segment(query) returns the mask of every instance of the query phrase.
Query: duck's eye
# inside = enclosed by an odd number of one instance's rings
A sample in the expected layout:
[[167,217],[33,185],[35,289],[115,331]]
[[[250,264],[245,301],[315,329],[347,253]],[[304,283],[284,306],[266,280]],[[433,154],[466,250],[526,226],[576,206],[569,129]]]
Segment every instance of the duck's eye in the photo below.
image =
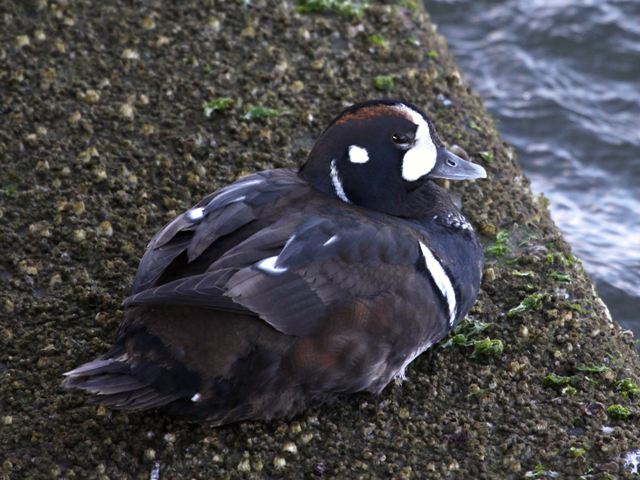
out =
[[405,145],[411,142],[407,135],[396,133],[392,135],[392,141],[397,144],[401,145]]

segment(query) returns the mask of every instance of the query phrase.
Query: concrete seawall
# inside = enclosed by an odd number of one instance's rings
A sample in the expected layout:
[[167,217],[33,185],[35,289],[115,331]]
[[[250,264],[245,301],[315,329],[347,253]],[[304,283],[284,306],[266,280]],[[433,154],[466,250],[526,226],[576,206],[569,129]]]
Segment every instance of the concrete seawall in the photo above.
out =
[[[603,478],[632,477],[634,452],[640,448],[640,365],[632,336],[612,321],[584,272],[550,219],[544,198],[534,198],[510,148],[499,137],[480,100],[469,89],[426,13],[407,2],[377,3],[359,12],[302,13],[293,2],[108,2],[31,0],[0,5],[0,478],[424,478]],[[137,263],[150,236],[169,219],[211,191],[254,170],[301,164],[315,137],[343,107],[356,101],[387,96],[406,99],[427,109],[445,142],[459,145],[488,170],[489,180],[450,185],[486,245],[486,266],[481,294],[468,322],[409,366],[405,384],[388,387],[380,397],[360,394],[282,422],[250,422],[217,429],[183,423],[155,414],[127,415],[91,405],[60,388],[61,373],[104,352],[113,340]]]

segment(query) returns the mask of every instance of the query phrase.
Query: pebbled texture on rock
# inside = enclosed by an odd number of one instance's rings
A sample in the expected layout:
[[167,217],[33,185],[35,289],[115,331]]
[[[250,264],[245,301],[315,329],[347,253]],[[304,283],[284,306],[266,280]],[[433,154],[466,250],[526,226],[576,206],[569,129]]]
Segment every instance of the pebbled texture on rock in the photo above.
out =
[[[0,1],[0,331],[0,473],[8,478],[149,478],[151,474],[167,478],[301,477],[316,475],[331,478],[523,478],[527,472],[555,471],[570,479],[588,475],[630,477],[624,457],[640,448],[639,415],[614,419],[606,410],[616,404],[638,413],[627,379],[638,384],[639,365],[632,338],[608,319],[579,263],[570,261],[570,250],[549,218],[543,198],[534,198],[511,150],[499,138],[479,99],[470,92],[426,13],[376,2],[360,17],[298,13],[293,2],[110,2]],[[250,422],[219,428],[189,425],[158,415],[113,413],[59,388],[60,374],[107,351],[122,317],[120,300],[128,295],[138,262],[152,233],[210,192],[254,171],[299,166],[330,117],[350,103],[378,96],[376,76],[393,77],[392,96],[410,99],[429,111],[443,139],[458,144],[487,169],[487,181],[451,184],[452,197],[461,199],[465,216],[478,232],[487,251],[481,291],[470,317],[491,324],[479,335],[466,334],[469,346],[433,347],[409,366],[403,386],[387,388],[375,405],[367,395],[355,395],[328,406],[313,408],[292,421]],[[473,355],[487,338],[504,342],[501,355]],[[202,103],[229,96],[232,105],[205,118]],[[251,120],[243,118],[257,107],[275,108],[280,115]],[[569,380],[544,381],[551,373]]]

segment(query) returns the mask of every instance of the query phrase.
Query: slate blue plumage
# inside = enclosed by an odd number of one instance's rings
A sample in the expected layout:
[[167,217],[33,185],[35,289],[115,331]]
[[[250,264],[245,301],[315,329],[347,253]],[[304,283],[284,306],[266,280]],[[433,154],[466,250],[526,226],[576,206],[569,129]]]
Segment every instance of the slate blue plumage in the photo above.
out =
[[484,169],[447,152],[425,114],[413,105],[400,101],[383,100],[354,105],[340,114],[320,137],[301,170],[279,169],[254,173],[210,195],[165,226],[149,243],[135,278],[131,296],[125,300],[125,316],[112,350],[66,374],[65,387],[92,393],[92,399],[115,409],[134,410],[155,408],[187,418],[221,424],[256,418],[266,419],[294,415],[311,403],[328,400],[339,394],[366,390],[377,394],[394,378],[402,378],[409,362],[440,339],[469,311],[479,291],[483,252],[472,228],[453,204],[447,192],[432,182],[432,178],[470,179],[485,177]]

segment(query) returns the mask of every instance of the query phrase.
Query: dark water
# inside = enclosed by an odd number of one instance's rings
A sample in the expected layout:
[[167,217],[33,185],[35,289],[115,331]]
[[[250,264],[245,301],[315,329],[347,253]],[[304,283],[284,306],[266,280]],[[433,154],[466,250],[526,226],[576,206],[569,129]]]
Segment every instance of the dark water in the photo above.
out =
[[518,151],[521,164],[532,181],[534,190],[550,197],[553,217],[595,281],[600,294],[609,307],[614,318],[640,336],[640,1],[586,0],[425,0],[425,5],[455,54],[466,78],[481,95],[497,121],[500,132]]

